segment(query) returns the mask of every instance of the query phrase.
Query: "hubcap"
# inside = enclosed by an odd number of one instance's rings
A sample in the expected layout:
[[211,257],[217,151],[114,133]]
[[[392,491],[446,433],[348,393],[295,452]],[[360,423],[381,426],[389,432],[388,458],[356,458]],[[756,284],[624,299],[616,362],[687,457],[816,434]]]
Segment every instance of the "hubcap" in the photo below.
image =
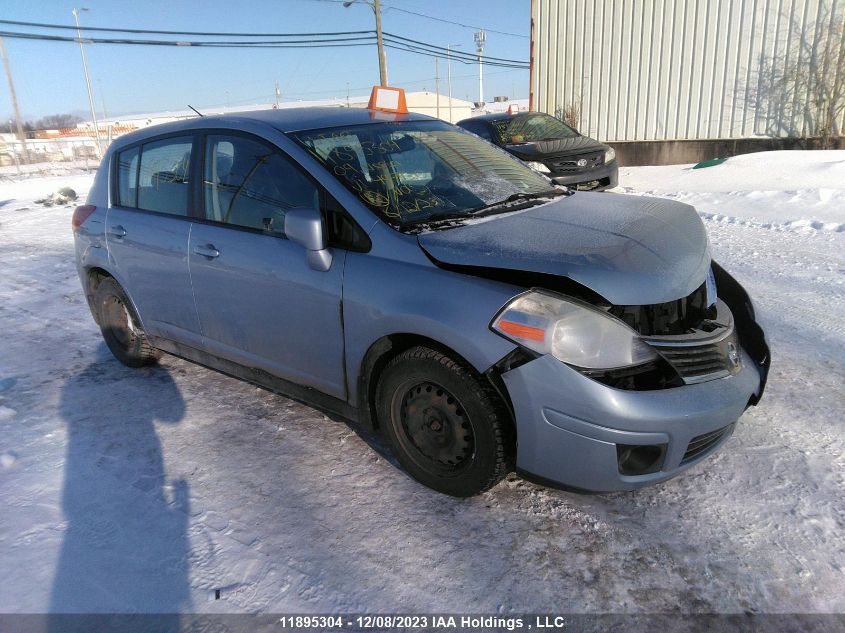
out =
[[399,411],[403,431],[417,453],[425,460],[439,466],[452,469],[461,467],[471,457],[474,447],[474,439],[471,426],[465,412],[456,398],[440,386],[430,382],[417,383],[406,391],[401,400]]
[[104,303],[106,322],[107,326],[112,335],[121,346],[125,349],[129,348],[136,333],[133,320],[125,304],[117,296],[112,296]]

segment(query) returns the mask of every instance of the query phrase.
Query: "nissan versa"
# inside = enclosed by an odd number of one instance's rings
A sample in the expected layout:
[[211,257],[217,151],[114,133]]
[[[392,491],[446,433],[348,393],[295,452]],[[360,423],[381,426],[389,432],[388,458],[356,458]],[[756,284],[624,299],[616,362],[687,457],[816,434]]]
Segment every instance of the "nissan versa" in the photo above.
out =
[[273,110],[176,122],[125,135],[110,145],[85,204],[73,214],[77,266],[91,310],[113,355],[132,368],[154,363],[163,350],[382,430],[402,466],[419,482],[449,495],[468,496],[488,489],[514,468],[529,478],[587,492],[625,490],[668,479],[705,458],[726,441],[743,411],[762,396],[769,362],[768,347],[746,291],[711,258],[705,229],[693,207],[661,199],[577,192],[559,188],[509,154],[458,127],[425,116],[363,109],[314,108]]

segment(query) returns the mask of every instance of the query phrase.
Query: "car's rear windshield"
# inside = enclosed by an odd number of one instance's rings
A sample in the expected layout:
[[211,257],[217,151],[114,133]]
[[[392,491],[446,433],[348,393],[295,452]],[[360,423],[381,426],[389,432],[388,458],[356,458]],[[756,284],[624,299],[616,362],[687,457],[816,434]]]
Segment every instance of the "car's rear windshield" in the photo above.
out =
[[573,137],[579,135],[576,131],[558,119],[542,113],[533,113],[531,114],[519,114],[506,119],[496,120],[491,122],[499,143],[504,144],[514,144]]
[[393,226],[413,225],[447,217],[461,217],[517,194],[529,194],[548,191],[550,182],[503,151],[455,126],[439,121],[388,122],[297,132],[290,135],[306,149],[369,207]]

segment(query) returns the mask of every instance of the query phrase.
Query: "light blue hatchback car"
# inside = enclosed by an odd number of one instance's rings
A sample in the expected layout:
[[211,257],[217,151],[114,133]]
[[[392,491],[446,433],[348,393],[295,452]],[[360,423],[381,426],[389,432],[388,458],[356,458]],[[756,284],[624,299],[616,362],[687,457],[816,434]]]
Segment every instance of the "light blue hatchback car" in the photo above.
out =
[[667,479],[705,458],[726,441],[744,410],[762,397],[770,353],[747,292],[712,260],[705,228],[693,207],[666,200],[610,194],[576,193],[556,186],[512,156],[460,128],[426,116],[344,108],[274,110],[189,120],[145,129],[114,141],[103,160],[86,203],[73,214],[78,271],[92,312],[112,353],[133,368],[155,362],[163,351],[218,370],[383,431],[403,468],[423,484],[449,495],[468,496],[487,490],[512,469],[541,482],[587,491],[627,490]]

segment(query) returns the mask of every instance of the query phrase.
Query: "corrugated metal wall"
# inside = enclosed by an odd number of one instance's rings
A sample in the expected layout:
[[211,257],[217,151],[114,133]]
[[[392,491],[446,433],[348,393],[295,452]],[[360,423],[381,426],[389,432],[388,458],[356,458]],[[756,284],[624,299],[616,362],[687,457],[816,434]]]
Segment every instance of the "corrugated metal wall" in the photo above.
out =
[[[579,100],[582,108],[580,128],[583,133],[607,141],[742,138],[758,136],[802,136],[813,133],[812,126],[800,112],[797,93],[790,94],[782,81],[776,83],[763,60],[774,59],[787,66],[825,41],[832,51],[824,60],[845,60],[845,40],[835,26],[845,10],[845,0],[532,0],[532,108],[550,114]],[[845,129],[845,113],[841,114],[840,131]]]

